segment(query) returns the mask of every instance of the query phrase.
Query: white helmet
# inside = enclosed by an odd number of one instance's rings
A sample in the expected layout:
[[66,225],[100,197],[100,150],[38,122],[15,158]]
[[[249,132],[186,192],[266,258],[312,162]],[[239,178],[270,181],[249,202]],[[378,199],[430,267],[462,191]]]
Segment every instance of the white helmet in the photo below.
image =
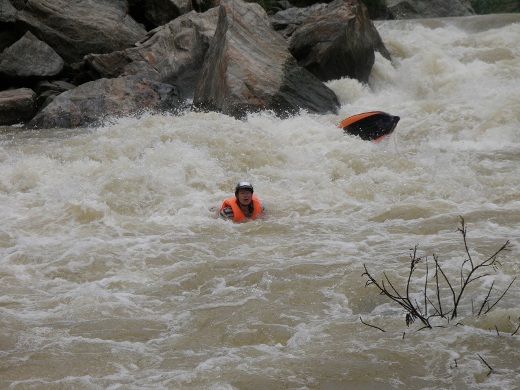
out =
[[244,189],[251,191],[252,194],[254,191],[253,187],[251,183],[247,181],[241,181],[239,182],[238,182],[235,188],[235,196],[237,195],[239,190]]

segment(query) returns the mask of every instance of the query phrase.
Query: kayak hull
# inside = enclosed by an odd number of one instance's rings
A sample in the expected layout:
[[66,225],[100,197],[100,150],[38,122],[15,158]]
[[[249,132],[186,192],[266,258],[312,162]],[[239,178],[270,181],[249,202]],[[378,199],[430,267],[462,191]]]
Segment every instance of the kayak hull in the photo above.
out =
[[359,137],[364,140],[374,141],[378,141],[392,133],[400,120],[400,116],[394,116],[382,111],[373,111],[369,112],[361,113],[347,118],[340,122],[338,127],[342,128],[345,133]]

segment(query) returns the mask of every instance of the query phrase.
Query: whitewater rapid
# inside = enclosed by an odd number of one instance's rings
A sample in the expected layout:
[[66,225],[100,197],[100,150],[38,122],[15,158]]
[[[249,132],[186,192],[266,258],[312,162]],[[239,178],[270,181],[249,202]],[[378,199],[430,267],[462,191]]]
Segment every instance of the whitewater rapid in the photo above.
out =
[[[520,320],[520,280],[515,282],[493,311],[481,316],[473,315],[494,282],[491,297],[496,300],[519,273],[520,192],[520,15],[492,15],[479,17],[378,22],[376,26],[392,56],[391,62],[378,55],[368,86],[347,78],[328,82],[342,103],[338,115],[312,115],[305,113],[283,120],[266,113],[251,115],[245,122],[215,113],[188,113],[179,116],[159,115],[121,118],[101,128],[24,131],[15,127],[0,130],[0,388],[11,389],[438,389],[516,389],[520,380]],[[468,242],[474,261],[483,261],[509,240],[511,250],[499,254],[500,265],[473,284],[454,321],[423,331],[418,323],[406,327],[405,312],[365,283],[364,265],[380,280],[385,272],[399,290],[406,286],[412,247],[431,261],[435,254],[458,286],[461,262],[467,257],[459,231],[462,216],[466,224]],[[268,212],[263,220],[237,225],[214,217],[213,210],[232,194],[236,181],[250,180]],[[348,115],[379,109],[401,117],[394,134],[378,144],[342,134],[336,125]],[[363,325],[362,320],[386,331]]]

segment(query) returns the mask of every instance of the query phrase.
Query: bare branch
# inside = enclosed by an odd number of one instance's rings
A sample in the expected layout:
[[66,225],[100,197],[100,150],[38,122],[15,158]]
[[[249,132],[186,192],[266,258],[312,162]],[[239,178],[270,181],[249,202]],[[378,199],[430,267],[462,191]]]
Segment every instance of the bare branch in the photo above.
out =
[[479,357],[489,369],[491,371],[488,374],[488,376],[494,371],[492,367],[484,360],[480,354],[478,354]]
[[520,323],[514,332],[513,332],[511,336],[513,336],[517,333],[520,328]]
[[[484,261],[478,263],[473,259],[468,243],[467,228],[464,220],[461,216],[461,227],[457,230],[461,233],[464,245],[465,256],[460,269],[460,288],[455,289],[453,283],[443,269],[437,256],[433,254],[435,272],[431,276],[430,267],[427,257],[418,257],[418,245],[411,249],[409,268],[404,292],[400,292],[393,283],[387,273],[383,271],[383,279],[378,282],[370,273],[364,263],[363,267],[365,272],[361,275],[368,277],[365,286],[376,286],[380,293],[396,303],[406,311],[405,322],[409,326],[419,319],[425,328],[433,328],[429,320],[435,317],[443,317],[448,323],[457,316],[459,306],[470,284],[490,275],[491,274],[483,270],[491,266],[495,270],[501,265],[497,257],[503,250],[508,250],[510,245],[508,241]],[[494,281],[489,289],[477,315],[488,313],[507,294],[516,278],[516,276],[499,298],[490,306],[490,298],[494,288]],[[442,297],[444,282],[449,289],[448,298],[451,296],[451,305],[449,299],[444,298],[444,306]],[[416,270],[424,264],[424,276]],[[424,277],[423,287],[420,287],[421,277]],[[475,309],[471,300],[473,314]],[[422,294],[422,299],[415,294]]]
[[428,282],[429,270],[427,258],[425,258],[425,263],[426,271],[424,289],[424,313],[426,317],[428,314],[428,303],[427,292]]
[[468,256],[468,261],[470,262],[472,270],[474,268],[472,259],[467,243],[467,230],[465,226],[465,222],[463,217],[461,216],[459,216],[461,221],[461,228],[458,229],[461,233],[463,237],[464,247],[465,245],[465,250]]
[[481,307],[477,315],[479,315],[481,314],[483,309],[484,309],[485,304],[489,302],[489,297],[493,288],[494,284],[494,281],[493,281],[483,302],[482,303]]
[[486,314],[502,299],[510,288],[516,279],[516,275],[515,277],[511,282],[507,288],[504,292],[491,307],[489,307],[487,311],[483,314]]
[[367,323],[363,321],[361,317],[360,316],[360,321],[365,325],[379,330],[383,332],[385,332],[385,330],[383,330],[383,329],[373,325]]
[[439,275],[439,266],[438,261],[434,253],[434,256],[433,254],[436,269],[435,270],[435,277],[434,275],[436,285],[437,301],[439,306],[439,310],[438,310],[441,316],[443,316],[442,305],[440,294]]

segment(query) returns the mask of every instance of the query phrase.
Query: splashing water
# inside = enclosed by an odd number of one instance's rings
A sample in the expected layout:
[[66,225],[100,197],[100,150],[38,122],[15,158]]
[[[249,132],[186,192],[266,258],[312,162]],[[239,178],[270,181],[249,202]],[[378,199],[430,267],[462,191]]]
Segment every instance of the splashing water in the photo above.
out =
[[[513,285],[496,310],[483,317],[472,316],[471,301],[462,305],[457,324],[421,331],[405,325],[404,313],[364,284],[363,263],[378,276],[385,272],[401,288],[408,275],[409,249],[418,244],[421,255],[437,255],[456,280],[465,254],[458,228],[460,215],[465,218],[473,257],[483,260],[509,239],[513,248],[502,256],[501,265],[470,292],[476,303],[481,302],[493,281],[498,295],[519,272],[520,189],[520,15],[494,15],[465,18],[378,22],[377,27],[394,60],[390,62],[378,55],[368,87],[348,78],[328,83],[342,103],[339,115],[318,116],[305,113],[283,120],[264,112],[240,121],[215,113],[187,113],[179,117],[155,115],[126,118],[94,130],[23,131],[6,127],[0,134],[0,262],[0,369],[0,387],[8,389],[324,389],[457,388],[514,389],[520,381],[520,334],[512,335],[520,323],[519,282]],[[211,210],[231,195],[238,180],[251,180],[268,213],[263,220],[237,225],[213,217]],[[336,125],[346,116],[378,109],[402,117],[393,135],[376,145],[345,134]],[[387,332],[362,325],[360,317]],[[479,355],[494,368],[492,375]]]

